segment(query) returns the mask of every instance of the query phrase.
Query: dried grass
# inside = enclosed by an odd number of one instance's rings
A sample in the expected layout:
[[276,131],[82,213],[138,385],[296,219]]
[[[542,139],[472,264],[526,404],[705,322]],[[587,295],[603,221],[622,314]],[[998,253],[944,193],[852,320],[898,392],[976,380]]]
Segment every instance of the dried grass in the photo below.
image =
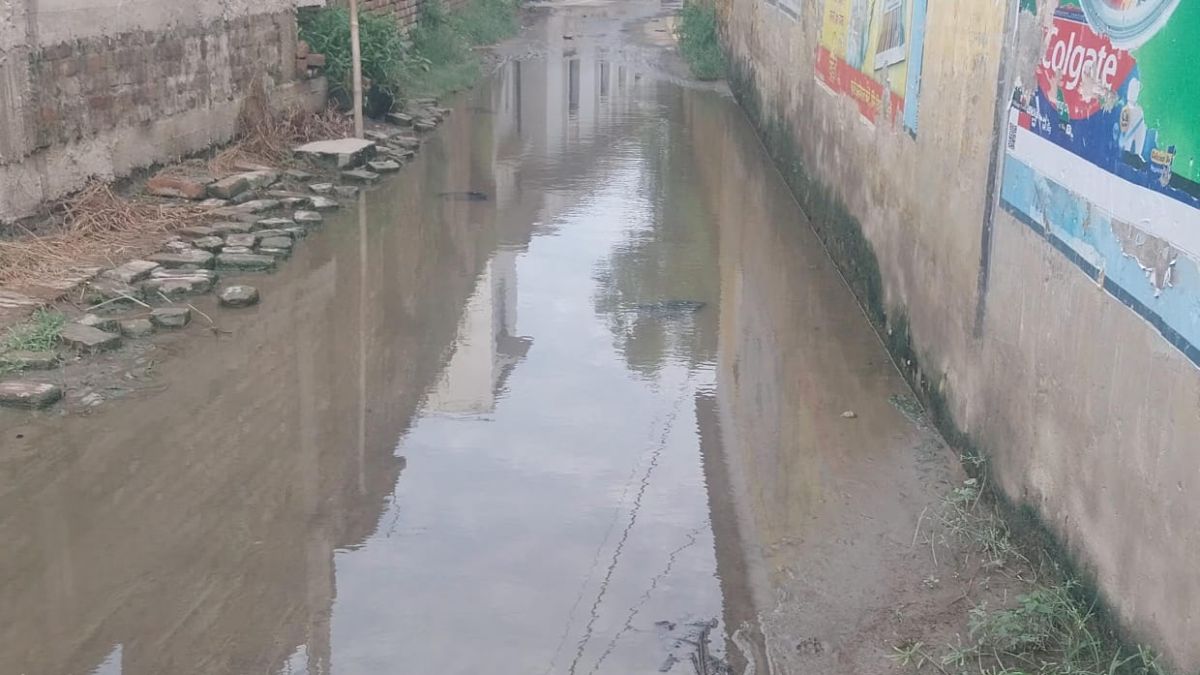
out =
[[317,140],[346,137],[352,134],[353,124],[348,116],[330,109],[316,114],[300,110],[292,110],[279,115],[260,113],[249,114],[243,111],[240,126],[244,132],[237,141],[214,157],[209,163],[209,170],[214,175],[224,175],[236,171],[238,164],[258,164],[274,166],[282,166],[291,159],[291,150],[297,145]]
[[37,235],[26,231],[27,236],[8,241],[0,241],[0,285],[18,285],[32,282],[51,283],[66,276],[71,268],[90,263],[106,262],[111,263],[154,250],[160,243],[165,233],[203,218],[207,209],[194,204],[159,204],[118,195],[106,183],[94,182],[61,204],[62,223],[51,234]]
[[[86,264],[115,264],[156,250],[168,232],[202,219],[208,209],[191,203],[161,203],[151,200],[118,195],[105,183],[93,182],[56,208],[60,223],[48,234],[29,232],[10,240],[0,239],[0,285],[52,284],[69,276],[71,269]],[[347,116],[334,110],[314,114],[301,110],[291,110],[279,115],[272,114],[264,89],[260,86],[248,97],[239,120],[240,138],[208,162],[208,170],[214,177],[238,171],[237,164],[283,165],[289,160],[293,146],[315,140],[345,137],[351,133],[352,124]],[[161,174],[186,174],[182,167],[166,167]]]

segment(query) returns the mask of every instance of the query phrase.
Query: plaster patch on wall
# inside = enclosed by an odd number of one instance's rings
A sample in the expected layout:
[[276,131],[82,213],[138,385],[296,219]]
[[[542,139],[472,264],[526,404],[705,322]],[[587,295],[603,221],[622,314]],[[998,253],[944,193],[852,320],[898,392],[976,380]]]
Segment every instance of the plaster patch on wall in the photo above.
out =
[[1117,238],[1125,255],[1133,259],[1141,266],[1155,291],[1156,297],[1163,289],[1172,285],[1171,278],[1178,260],[1179,252],[1166,241],[1145,233],[1128,223],[1113,219],[1111,225],[1113,233]]

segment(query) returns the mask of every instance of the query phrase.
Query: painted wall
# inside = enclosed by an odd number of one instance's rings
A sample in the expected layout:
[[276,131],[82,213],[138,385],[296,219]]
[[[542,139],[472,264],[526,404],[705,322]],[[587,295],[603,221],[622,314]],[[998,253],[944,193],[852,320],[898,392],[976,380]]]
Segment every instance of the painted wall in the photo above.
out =
[[1200,5],[1172,0],[1126,3],[1115,0],[1027,0],[931,3],[914,0],[718,0],[733,68],[732,83],[828,249],[918,388],[991,462],[1002,489],[1013,501],[1030,505],[1091,574],[1134,638],[1153,643],[1189,673],[1200,667],[1200,527],[1200,377],[1196,346],[1200,342],[1200,213],[1196,199],[1200,71],[1194,67]]
[[307,79],[296,67],[295,0],[198,0],[189,3],[161,0],[0,0],[0,186],[0,224],[32,214],[45,202],[75,191],[92,177],[110,179],[232,139],[241,104],[257,81],[262,81],[275,105],[317,107],[324,103],[324,81]]

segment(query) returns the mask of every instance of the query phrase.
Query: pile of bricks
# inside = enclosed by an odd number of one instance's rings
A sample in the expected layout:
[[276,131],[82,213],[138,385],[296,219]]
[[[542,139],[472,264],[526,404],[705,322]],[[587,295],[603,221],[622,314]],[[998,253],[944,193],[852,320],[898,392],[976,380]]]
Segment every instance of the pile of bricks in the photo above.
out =
[[296,72],[299,77],[316,77],[323,71],[326,65],[326,55],[313,52],[307,42],[300,40],[297,42],[296,57]]

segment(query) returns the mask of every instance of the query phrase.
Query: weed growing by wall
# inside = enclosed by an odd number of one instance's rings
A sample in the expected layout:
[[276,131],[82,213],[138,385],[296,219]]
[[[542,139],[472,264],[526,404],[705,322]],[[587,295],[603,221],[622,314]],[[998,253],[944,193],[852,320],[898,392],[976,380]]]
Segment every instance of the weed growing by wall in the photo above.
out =
[[701,80],[716,80],[725,76],[727,67],[725,56],[719,40],[717,17],[715,7],[693,0],[686,3],[681,11],[679,30],[679,45],[681,53],[689,65],[695,77]]
[[834,194],[808,171],[790,125],[775,111],[767,109],[761,98],[752,65],[739,59],[730,70],[730,85],[807,217],[901,371],[923,402],[929,419],[949,443],[961,452],[961,460],[970,480],[947,496],[937,520],[941,536],[952,537],[984,558],[984,568],[999,570],[1018,563],[1039,569],[1038,581],[1010,607],[974,607],[969,617],[970,631],[958,644],[932,645],[913,640],[895,646],[895,660],[911,672],[955,675],[1164,675],[1167,671],[1150,651],[1129,642],[1086,571],[1076,566],[1071,555],[1032,505],[1011,501],[992,478],[986,457],[956,424],[949,405],[949,394],[939,386],[940,379],[925,377],[903,310],[886,308],[878,260],[857,219]]
[[[351,90],[352,65],[349,12],[343,8],[331,7],[305,15],[300,22],[300,35],[315,52],[325,55],[326,61],[325,72],[329,81],[331,93],[340,98]],[[404,68],[407,51],[402,34],[394,20],[387,16],[362,13],[359,18],[359,29],[363,77],[381,88],[388,89],[398,83]]]
[[[405,36],[391,15],[362,12],[359,18],[363,76],[371,85],[368,92],[368,108],[378,114],[386,112],[393,99],[403,96],[438,96],[471,86],[480,76],[480,60],[472,47],[493,43],[516,33],[519,27],[517,0],[474,0],[457,13],[450,12],[437,0],[423,2],[419,20]],[[314,51],[326,56],[326,73],[334,99],[348,105],[352,73],[349,14],[343,7],[329,7],[306,14],[301,20],[300,35]]]

